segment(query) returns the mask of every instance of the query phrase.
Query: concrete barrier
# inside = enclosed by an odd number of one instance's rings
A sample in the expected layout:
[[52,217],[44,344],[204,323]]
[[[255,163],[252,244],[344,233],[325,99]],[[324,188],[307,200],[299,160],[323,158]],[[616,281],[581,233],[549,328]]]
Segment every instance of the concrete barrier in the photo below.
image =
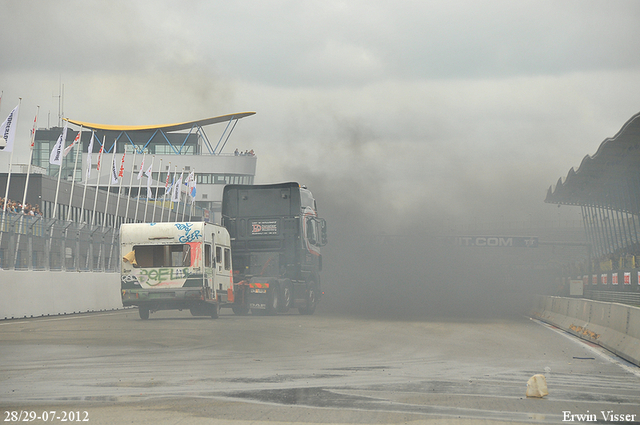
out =
[[120,273],[61,272],[57,271],[22,271],[0,270],[0,319],[33,317],[118,309],[122,308],[120,293]]
[[558,327],[579,337],[602,346],[628,361],[640,366],[640,308],[621,304],[573,298],[537,296],[532,309],[532,316]]

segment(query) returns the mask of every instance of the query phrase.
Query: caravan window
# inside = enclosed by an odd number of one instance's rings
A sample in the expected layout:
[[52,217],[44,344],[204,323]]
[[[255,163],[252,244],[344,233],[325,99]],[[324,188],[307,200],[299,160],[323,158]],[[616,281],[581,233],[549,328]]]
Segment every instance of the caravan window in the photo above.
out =
[[224,266],[225,270],[230,270],[231,268],[231,251],[229,248],[225,248],[224,251]]
[[191,246],[188,244],[177,244],[175,245],[142,245],[134,246],[135,258],[138,267],[191,267]]
[[209,244],[205,244],[205,267],[211,267],[211,258],[212,254],[211,249],[211,245]]

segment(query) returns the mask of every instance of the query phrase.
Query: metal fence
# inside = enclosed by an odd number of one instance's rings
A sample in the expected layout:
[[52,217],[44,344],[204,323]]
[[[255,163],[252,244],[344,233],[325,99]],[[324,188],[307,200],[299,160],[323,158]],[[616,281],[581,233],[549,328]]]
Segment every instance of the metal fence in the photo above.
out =
[[0,268],[10,270],[43,270],[113,272],[119,265],[119,230],[112,227],[106,227],[68,221],[4,212],[0,212]]
[[608,291],[585,289],[584,294],[584,298],[599,301],[617,303],[640,307],[640,293],[636,292]]

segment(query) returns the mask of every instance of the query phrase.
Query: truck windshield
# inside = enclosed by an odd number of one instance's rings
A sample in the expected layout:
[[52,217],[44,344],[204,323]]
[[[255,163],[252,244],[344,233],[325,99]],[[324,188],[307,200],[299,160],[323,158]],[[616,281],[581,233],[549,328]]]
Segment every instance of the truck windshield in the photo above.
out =
[[191,248],[190,244],[176,244],[174,245],[142,245],[134,246],[135,256],[138,267],[192,267],[192,261]]

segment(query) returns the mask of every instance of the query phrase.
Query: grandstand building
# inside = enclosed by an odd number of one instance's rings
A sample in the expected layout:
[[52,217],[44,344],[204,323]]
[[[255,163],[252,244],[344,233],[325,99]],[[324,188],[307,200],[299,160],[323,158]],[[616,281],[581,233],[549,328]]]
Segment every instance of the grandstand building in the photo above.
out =
[[571,168],[564,179],[560,178],[555,186],[549,188],[545,202],[559,205],[573,205],[581,208],[584,229],[593,254],[590,264],[585,264],[580,273],[572,278],[581,278],[592,298],[608,301],[632,300],[640,305],[640,113],[630,118],[616,135],[603,141],[594,155],[586,155],[577,170]]
[[[32,165],[45,170],[45,174],[57,179],[59,171],[63,181],[85,184],[90,188],[97,188],[104,191],[117,192],[144,202],[148,199],[162,205],[162,200],[168,173],[170,183],[182,174],[184,179],[193,171],[196,182],[195,204],[202,219],[209,221],[218,221],[224,184],[253,184],[257,157],[253,154],[245,154],[247,146],[235,154],[227,142],[239,119],[255,114],[253,111],[181,123],[156,126],[125,126],[94,124],[69,119],[65,146],[69,146],[81,130],[81,151],[76,162],[76,150],[64,157],[61,167],[49,163],[50,154],[62,132],[63,128],[40,129],[36,133]],[[119,170],[124,152],[123,176],[119,185],[110,185],[110,170],[114,157]],[[203,128],[215,124],[225,127],[218,140],[212,143]],[[146,170],[152,165],[152,178],[149,195],[147,193],[147,178],[137,179],[141,165]],[[42,208],[45,215],[53,213],[52,200],[43,200]],[[104,142],[100,173],[98,171],[98,155]],[[93,146],[90,160],[87,151],[93,136]],[[68,200],[57,209],[63,214],[65,205],[69,205]],[[183,195],[186,200],[187,187],[183,186]]]

